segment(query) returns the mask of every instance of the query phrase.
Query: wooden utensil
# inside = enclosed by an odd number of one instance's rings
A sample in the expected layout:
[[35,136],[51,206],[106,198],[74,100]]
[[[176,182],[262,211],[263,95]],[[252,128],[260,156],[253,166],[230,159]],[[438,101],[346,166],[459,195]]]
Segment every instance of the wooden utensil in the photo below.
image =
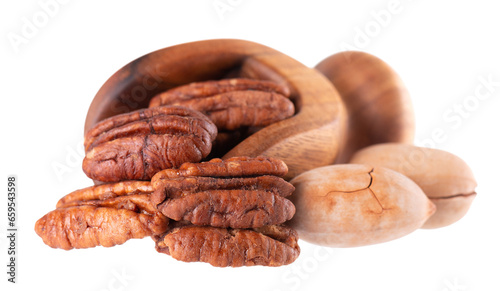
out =
[[332,164],[338,154],[340,142],[346,128],[346,113],[338,93],[331,83],[321,74],[286,55],[266,46],[248,41],[232,39],[218,39],[187,43],[161,49],[145,55],[124,66],[108,79],[97,93],[89,108],[85,124],[85,133],[99,121],[111,116],[147,107],[150,99],[158,93],[171,88],[193,82],[218,79],[235,76],[274,81],[289,86],[296,111],[295,115],[290,118],[273,124],[254,133],[230,150],[224,157],[265,155],[282,159],[290,167],[286,179],[290,179],[303,172],[317,167]]

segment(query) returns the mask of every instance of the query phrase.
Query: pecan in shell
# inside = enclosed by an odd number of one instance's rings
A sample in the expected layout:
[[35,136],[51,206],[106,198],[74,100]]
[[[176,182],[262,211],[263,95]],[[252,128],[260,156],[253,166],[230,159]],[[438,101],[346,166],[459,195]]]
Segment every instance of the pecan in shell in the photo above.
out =
[[149,180],[157,172],[163,169],[177,167],[186,162],[198,162],[210,153],[211,145],[217,134],[217,130],[214,124],[205,116],[199,112],[183,107],[164,106],[140,110],[111,117],[99,123],[86,134],[85,141],[86,155],[83,162],[83,170],[91,179],[107,182],[115,182],[123,180]]

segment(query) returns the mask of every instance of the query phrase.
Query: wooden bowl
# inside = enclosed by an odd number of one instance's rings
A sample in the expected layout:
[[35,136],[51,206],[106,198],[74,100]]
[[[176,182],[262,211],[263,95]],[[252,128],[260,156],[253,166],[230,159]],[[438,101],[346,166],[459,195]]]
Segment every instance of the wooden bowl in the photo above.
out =
[[339,95],[331,83],[321,74],[284,54],[263,45],[248,41],[231,39],[217,39],[187,43],[161,49],[145,55],[127,64],[108,79],[94,97],[87,114],[85,125],[85,133],[98,122],[111,116],[147,107],[150,99],[158,93],[171,88],[193,82],[219,79],[237,76],[273,81],[287,85],[290,89],[296,112],[291,118],[272,124],[250,135],[226,154],[224,158],[236,156],[270,156],[282,159],[289,166],[289,173],[285,178],[290,179],[303,172],[317,167],[332,164],[336,158],[339,151],[339,146],[346,127],[346,113]]

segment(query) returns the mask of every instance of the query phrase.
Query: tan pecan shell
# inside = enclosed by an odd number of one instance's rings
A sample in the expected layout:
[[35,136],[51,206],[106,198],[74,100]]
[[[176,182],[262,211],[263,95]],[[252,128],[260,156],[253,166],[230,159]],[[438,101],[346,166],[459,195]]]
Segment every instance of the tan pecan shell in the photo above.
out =
[[252,229],[230,229],[188,225],[173,228],[160,236],[154,236],[157,251],[169,255],[178,260],[188,262],[205,262],[217,267],[234,267],[259,265],[266,266],[280,266],[292,263],[298,256],[300,252],[297,233],[293,229],[282,226],[268,226]]
[[83,162],[83,170],[91,179],[107,182],[115,182],[123,180],[149,180],[157,172],[163,169],[177,167],[186,162],[198,162],[210,153],[211,145],[217,134],[217,130],[214,124],[205,116],[199,112],[183,107],[164,106],[140,110],[111,117],[99,123],[86,134],[85,139],[86,156]]

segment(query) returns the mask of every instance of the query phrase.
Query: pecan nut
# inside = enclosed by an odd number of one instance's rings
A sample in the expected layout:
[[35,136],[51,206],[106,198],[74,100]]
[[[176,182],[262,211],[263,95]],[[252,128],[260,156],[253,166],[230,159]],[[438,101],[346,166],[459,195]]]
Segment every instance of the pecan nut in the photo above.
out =
[[150,200],[150,195],[153,190],[149,182],[141,181],[127,181],[114,184],[108,184],[90,187],[75,191],[62,198],[57,204],[57,208],[36,221],[35,232],[43,239],[44,243],[54,248],[61,248],[67,250],[74,248],[89,248],[97,246],[109,247],[121,244],[132,238],[139,238],[164,233],[168,227],[168,219],[156,210]]
[[273,158],[265,157],[250,158],[244,157],[239,157],[226,160],[214,159],[208,162],[196,164],[190,163],[185,164],[178,169],[168,169],[160,172],[152,178],[152,184],[155,190],[151,199],[161,213],[174,220],[186,220],[196,225],[209,225],[217,227],[250,228],[283,223],[292,218],[295,212],[295,208],[292,202],[284,197],[289,196],[294,190],[293,186],[281,178],[273,175],[286,175],[286,165],[281,161]]
[[214,124],[205,116],[199,112],[183,107],[164,106],[140,110],[111,117],[104,120],[88,131],[85,137],[85,143],[86,155],[83,162],[83,170],[91,179],[107,182],[115,182],[123,180],[149,180],[157,172],[163,169],[177,167],[186,162],[198,162],[210,153],[211,145],[217,134],[217,130]]
[[268,226],[251,229],[230,229],[201,226],[185,225],[174,227],[162,235],[153,237],[156,243],[156,248],[158,252],[167,254],[178,260],[188,262],[205,262],[217,267],[234,267],[259,265],[268,266],[279,266],[292,263],[298,256],[300,251],[297,232],[290,228],[283,226]]
[[172,89],[159,94],[152,98],[150,102],[150,108],[162,105],[179,105],[203,112],[215,123],[219,130],[234,130],[244,126],[266,126],[278,121],[288,118],[294,114],[294,104],[287,98],[290,93],[288,87],[268,81],[245,79],[224,79],[226,80],[201,82],[193,83]]
[[250,157],[235,157],[223,160],[216,158],[204,163],[185,163],[177,169],[167,169],[160,172],[151,180],[153,187],[156,188],[155,185],[156,181],[166,178],[171,178],[191,176],[222,177],[249,177],[259,175],[264,175],[285,176],[288,170],[287,166],[283,161],[270,157],[259,156],[254,158]]

